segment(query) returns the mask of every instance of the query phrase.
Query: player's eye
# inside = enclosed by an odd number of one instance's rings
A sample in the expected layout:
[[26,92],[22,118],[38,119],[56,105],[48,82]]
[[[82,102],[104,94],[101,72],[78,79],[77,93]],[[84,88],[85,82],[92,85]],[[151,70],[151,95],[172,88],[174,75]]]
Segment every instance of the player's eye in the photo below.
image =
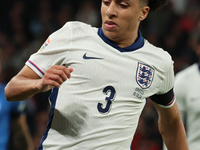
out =
[[106,0],[108,1],[104,0],[103,0],[103,4],[107,6],[110,4],[110,1]]
[[127,8],[128,6],[128,5],[121,3],[118,5],[122,8]]

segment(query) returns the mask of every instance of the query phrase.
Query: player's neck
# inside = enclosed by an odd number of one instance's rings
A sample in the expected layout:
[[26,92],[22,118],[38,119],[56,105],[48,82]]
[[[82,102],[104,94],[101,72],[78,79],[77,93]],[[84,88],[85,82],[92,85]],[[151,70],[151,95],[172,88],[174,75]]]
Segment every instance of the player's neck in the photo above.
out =
[[138,37],[138,31],[136,31],[136,33],[128,35],[123,35],[125,36],[118,38],[120,39],[117,39],[114,41],[119,47],[124,48],[129,46],[133,44],[133,42],[134,44]]

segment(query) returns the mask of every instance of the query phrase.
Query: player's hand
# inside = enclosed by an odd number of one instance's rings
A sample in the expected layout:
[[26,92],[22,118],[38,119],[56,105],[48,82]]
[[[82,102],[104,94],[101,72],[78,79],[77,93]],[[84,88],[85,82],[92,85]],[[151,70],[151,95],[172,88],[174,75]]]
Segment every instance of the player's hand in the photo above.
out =
[[45,92],[53,88],[54,87],[55,87],[59,88],[63,82],[65,82],[68,78],[69,80],[71,76],[71,72],[74,70],[72,68],[68,68],[65,66],[57,65],[52,66],[50,69],[48,69],[44,75],[44,77],[40,80],[38,84],[38,88],[41,92]]

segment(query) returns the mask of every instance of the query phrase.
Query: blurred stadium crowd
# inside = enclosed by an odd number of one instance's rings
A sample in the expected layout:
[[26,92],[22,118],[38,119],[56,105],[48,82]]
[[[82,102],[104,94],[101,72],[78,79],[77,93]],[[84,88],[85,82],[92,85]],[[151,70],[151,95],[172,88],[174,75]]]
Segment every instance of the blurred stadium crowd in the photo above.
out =
[[[24,0],[0,0],[0,48],[3,52],[3,63],[2,61],[3,70],[0,81],[7,83],[23,66],[26,61],[32,53],[36,52],[51,33],[60,28],[68,21],[81,21],[97,27],[101,27],[101,21],[100,10],[101,0],[55,0],[36,0],[32,1]],[[160,10],[149,14],[148,18],[141,23],[140,29],[142,32],[144,37],[153,44],[162,48],[170,53],[174,61],[174,66],[175,74],[181,70],[197,61],[197,57],[193,51],[193,33],[200,29],[200,0],[169,0],[169,5]],[[157,114],[151,102],[147,100],[147,103],[141,117],[137,131],[133,143],[133,150],[162,150],[162,139],[158,131],[157,122]],[[27,100],[27,108],[26,106],[27,119],[34,142],[35,148],[38,146],[42,135],[46,127],[46,123],[48,119],[48,113],[49,109],[48,98],[49,92],[38,94],[31,99]],[[16,150],[23,150],[23,143],[21,145],[18,137],[21,136],[13,132],[11,141]],[[11,129],[15,131],[16,126]]]

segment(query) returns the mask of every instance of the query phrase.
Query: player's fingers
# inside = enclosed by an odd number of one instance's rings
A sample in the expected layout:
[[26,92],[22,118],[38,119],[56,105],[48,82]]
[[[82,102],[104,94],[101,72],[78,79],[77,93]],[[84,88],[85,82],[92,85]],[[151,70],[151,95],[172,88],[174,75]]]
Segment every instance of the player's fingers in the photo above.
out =
[[[61,84],[69,78],[71,77],[70,73],[74,70],[71,68],[68,69],[67,67],[59,65],[55,65],[53,66],[49,69],[47,70],[46,75],[45,73],[47,80],[48,78],[54,80],[55,80],[59,83]],[[53,76],[56,75],[58,76]]]
[[59,76],[57,78],[61,77],[59,78],[62,79],[62,82],[66,81],[68,77],[65,73],[65,71],[63,70],[53,70],[53,74]]
[[65,80],[66,78],[67,80],[66,74],[64,80],[60,75],[52,73],[54,71],[47,71],[43,78],[43,85],[49,85],[47,84],[51,85],[53,84],[50,82],[55,81],[53,83],[56,82],[56,85],[54,84],[52,85],[58,86],[57,84],[61,85]]
[[71,68],[65,68],[67,67],[63,68],[63,70],[67,76],[67,78],[69,78],[70,80],[71,76],[71,72],[74,70]]
[[[61,85],[66,79],[66,75],[65,77],[61,77],[63,76],[56,74],[54,74],[50,76],[49,79],[50,80],[52,80],[56,82]],[[63,74],[64,74],[64,73],[63,72]]]
[[66,81],[68,77],[65,70],[66,70],[66,67],[64,66],[55,65],[53,66],[48,70],[47,70],[46,74],[47,72],[50,76],[52,74],[60,76],[62,79],[64,83],[65,79]]
[[44,76],[43,81],[43,85],[45,86],[50,85],[51,86],[55,86],[59,88],[60,86],[65,80],[62,79],[59,75],[55,74],[48,75],[48,74]]
[[60,84],[54,80],[49,80],[51,79],[47,80],[44,80],[43,83],[45,85],[51,88],[48,89],[50,89],[54,87],[60,88],[60,85],[62,84]]
[[69,68],[67,69],[71,72],[69,73],[73,72],[73,68]]

